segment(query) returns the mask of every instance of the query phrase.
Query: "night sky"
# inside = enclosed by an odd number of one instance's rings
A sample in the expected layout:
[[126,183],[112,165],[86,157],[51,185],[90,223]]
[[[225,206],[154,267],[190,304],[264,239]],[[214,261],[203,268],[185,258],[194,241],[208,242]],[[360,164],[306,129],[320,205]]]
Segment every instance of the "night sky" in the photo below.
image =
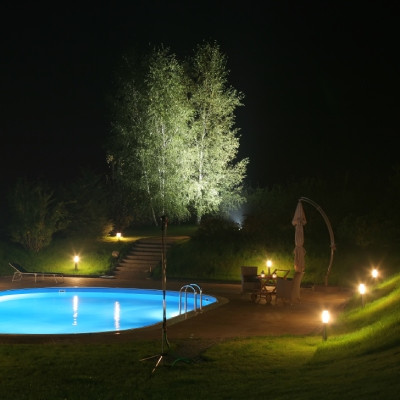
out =
[[387,174],[398,158],[397,138],[399,131],[399,101],[398,24],[399,8],[394,1],[276,1],[259,2],[245,1],[204,2],[152,1],[110,2],[105,6],[98,2],[89,7],[70,3],[47,3],[42,6],[37,2],[24,6],[17,2],[1,6],[1,109],[0,113],[1,149],[1,184],[8,184],[18,176],[43,177],[51,181],[63,182],[76,176],[83,167],[101,172],[105,170],[104,142],[110,132],[107,99],[112,93],[113,74],[123,53],[130,50],[147,53],[153,46],[164,44],[180,57],[191,55],[196,46],[204,40],[216,41],[228,58],[230,84],[245,95],[244,106],[238,110],[236,122],[241,134],[240,157],[249,157],[248,182],[254,185],[266,186],[304,177],[319,176],[328,178],[346,172]]

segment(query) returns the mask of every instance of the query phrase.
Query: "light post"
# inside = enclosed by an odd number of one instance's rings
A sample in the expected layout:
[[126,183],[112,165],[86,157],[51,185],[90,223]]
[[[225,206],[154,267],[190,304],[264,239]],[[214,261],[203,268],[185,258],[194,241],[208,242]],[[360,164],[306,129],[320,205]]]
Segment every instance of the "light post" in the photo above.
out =
[[79,259],[80,259],[78,255],[75,255],[74,258],[75,267],[75,271],[79,270],[78,269],[78,267]]
[[327,334],[326,327],[328,323],[330,318],[330,314],[328,310],[324,310],[322,313],[323,331],[323,340],[326,341],[327,339]]
[[117,240],[120,241],[121,237],[121,233],[119,232],[117,233],[116,234]]
[[364,295],[366,291],[366,289],[365,284],[361,283],[359,286],[359,292],[361,296],[362,306],[363,308],[364,306],[365,301],[364,299]]

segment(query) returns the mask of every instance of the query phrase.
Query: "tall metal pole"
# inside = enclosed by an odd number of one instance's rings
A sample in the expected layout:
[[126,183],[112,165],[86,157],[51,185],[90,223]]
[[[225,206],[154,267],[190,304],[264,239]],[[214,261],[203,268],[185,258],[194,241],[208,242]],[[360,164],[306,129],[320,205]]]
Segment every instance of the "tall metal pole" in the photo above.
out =
[[163,362],[166,355],[166,347],[170,348],[167,336],[167,329],[166,306],[166,247],[165,238],[168,219],[164,214],[161,218],[162,242],[161,260],[162,278],[163,305],[163,311],[162,334],[161,352],[160,354],[142,359],[141,361],[157,358],[157,361],[152,371],[153,374],[157,367]]
[[166,313],[166,247],[165,238],[168,220],[165,215],[161,217],[162,241],[162,279],[163,301],[163,312],[162,335],[162,353],[164,353],[164,348],[166,344],[169,347],[167,336],[167,325],[166,320],[167,322]]

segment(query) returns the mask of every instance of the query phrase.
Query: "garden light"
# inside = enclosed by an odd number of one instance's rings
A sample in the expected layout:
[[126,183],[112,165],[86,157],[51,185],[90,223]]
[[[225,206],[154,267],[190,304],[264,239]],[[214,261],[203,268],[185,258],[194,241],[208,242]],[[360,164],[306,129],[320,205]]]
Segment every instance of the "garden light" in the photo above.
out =
[[375,280],[378,276],[378,270],[375,268],[374,268],[371,273],[372,276]]
[[119,231],[117,234],[116,232],[116,237],[118,240],[118,242],[121,238],[121,234]]
[[75,267],[75,271],[79,270],[78,269],[78,264],[80,259],[78,255],[75,255],[74,258]]
[[330,314],[328,310],[324,310],[322,313],[323,331],[323,340],[326,341],[327,339],[326,326],[329,322],[330,316]]
[[366,289],[365,284],[361,283],[359,286],[359,292],[361,296],[362,304],[363,308],[364,306],[364,295],[366,291]]

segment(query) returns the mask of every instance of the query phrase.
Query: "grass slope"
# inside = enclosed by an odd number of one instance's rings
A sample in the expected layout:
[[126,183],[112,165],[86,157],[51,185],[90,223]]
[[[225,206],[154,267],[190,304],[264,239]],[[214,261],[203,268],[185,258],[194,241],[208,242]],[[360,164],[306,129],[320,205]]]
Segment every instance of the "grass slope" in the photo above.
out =
[[[236,399],[269,398],[276,400],[291,399],[391,399],[396,398],[400,388],[400,344],[399,339],[400,315],[399,311],[400,273],[374,286],[368,294],[363,308],[359,296],[354,296],[340,316],[328,329],[328,341],[323,341],[321,336],[290,336],[238,339],[215,343],[195,357],[190,359],[176,358],[176,362],[162,365],[152,374],[155,361],[140,361],[144,358],[159,351],[160,341],[83,345],[50,343],[43,345],[0,345],[0,399],[166,399]],[[171,352],[179,353],[183,340],[172,344]]]

